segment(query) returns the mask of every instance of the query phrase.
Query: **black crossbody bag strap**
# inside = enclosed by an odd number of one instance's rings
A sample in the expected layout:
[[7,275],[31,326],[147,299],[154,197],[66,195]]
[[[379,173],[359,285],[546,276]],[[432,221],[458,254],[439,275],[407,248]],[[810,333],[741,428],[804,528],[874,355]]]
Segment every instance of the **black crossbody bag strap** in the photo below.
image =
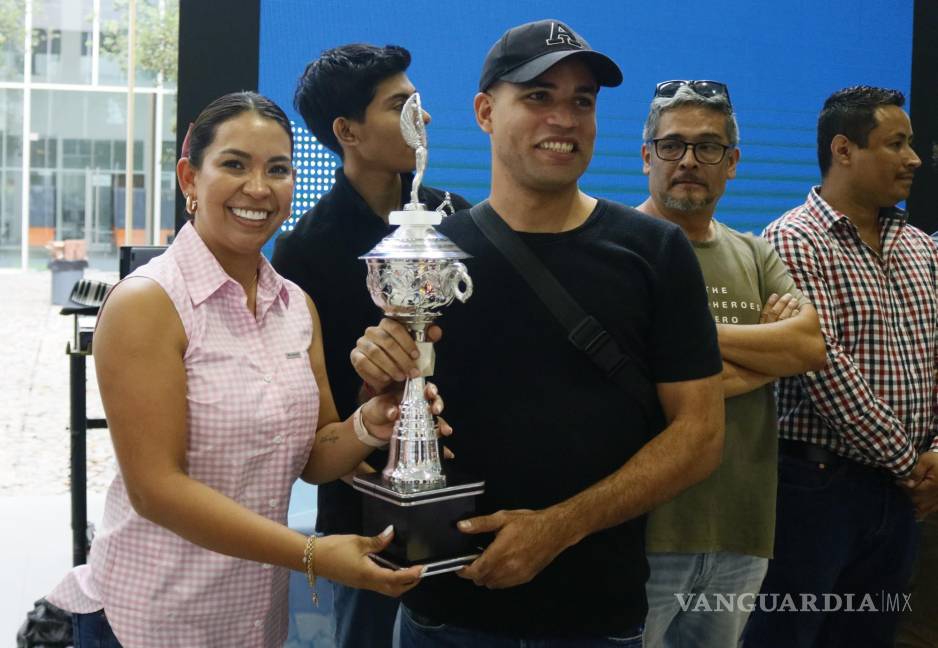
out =
[[628,394],[635,396],[647,420],[651,421],[656,419],[654,404],[657,400],[656,388],[636,359],[625,353],[597,319],[587,314],[551,272],[546,268],[521,239],[484,201],[470,208],[470,215],[478,228],[512,265],[566,330],[573,346],[585,353],[599,370]]

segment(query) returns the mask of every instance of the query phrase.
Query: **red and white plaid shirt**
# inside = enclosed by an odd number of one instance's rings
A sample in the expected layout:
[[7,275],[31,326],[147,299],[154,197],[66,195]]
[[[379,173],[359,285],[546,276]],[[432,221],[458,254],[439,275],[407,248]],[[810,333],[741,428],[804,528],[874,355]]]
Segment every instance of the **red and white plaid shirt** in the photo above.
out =
[[777,249],[798,286],[817,310],[827,349],[827,365],[823,370],[777,381],[780,437],[816,444],[861,463],[888,469],[897,476],[906,476],[914,466],[920,452],[938,448],[936,436],[936,336],[938,329],[938,248],[928,236],[908,223],[904,212],[895,208],[880,212],[882,254],[878,255],[862,241],[855,225],[821,198],[816,187],[808,194],[807,201],[770,224],[763,234]]
[[[188,474],[252,510],[285,525],[291,488],[309,458],[318,418],[319,394],[307,355],[312,337],[312,321],[301,289],[279,276],[265,259],[260,262],[255,315],[246,310],[244,289],[226,274],[191,225],[185,225],[168,251],[131,275],[150,278],[161,285],[175,305],[189,342],[184,358],[187,375]],[[102,527],[92,546],[88,564],[74,569],[47,598],[59,607],[82,614],[103,609],[120,643],[135,647],[233,647],[282,646],[288,633],[288,569],[233,558],[206,550],[139,516],[130,504],[124,482],[119,474],[109,488]]]

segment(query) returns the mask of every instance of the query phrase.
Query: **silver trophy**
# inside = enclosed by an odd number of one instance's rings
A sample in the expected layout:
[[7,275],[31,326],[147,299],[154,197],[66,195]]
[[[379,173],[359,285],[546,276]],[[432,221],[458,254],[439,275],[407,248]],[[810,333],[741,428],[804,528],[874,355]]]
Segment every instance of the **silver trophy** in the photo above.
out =
[[373,300],[383,313],[405,325],[420,349],[422,375],[406,381],[397,421],[390,441],[388,462],[382,473],[355,477],[353,486],[364,493],[365,533],[378,532],[390,523],[395,524],[396,536],[389,550],[373,557],[384,564],[398,568],[417,563],[433,563],[426,573],[448,572],[470,562],[478,553],[472,542],[455,530],[455,521],[473,514],[475,497],[483,492],[483,482],[454,474],[448,475],[440,460],[437,427],[425,396],[425,377],[433,374],[433,345],[426,341],[426,329],[454,299],[464,302],[472,295],[473,283],[462,260],[469,256],[433,227],[442,221],[443,212],[430,210],[419,202],[418,193],[427,164],[427,136],[419,95],[415,93],[406,101],[401,114],[401,129],[405,142],[415,150],[416,168],[410,203],[389,215],[389,223],[399,227],[362,258],[368,265],[367,286]]

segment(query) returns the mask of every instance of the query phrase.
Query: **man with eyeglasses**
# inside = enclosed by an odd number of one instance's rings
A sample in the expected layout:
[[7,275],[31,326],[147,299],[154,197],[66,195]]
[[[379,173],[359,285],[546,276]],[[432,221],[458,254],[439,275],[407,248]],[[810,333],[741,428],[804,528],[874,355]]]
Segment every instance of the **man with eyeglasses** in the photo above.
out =
[[[822,184],[811,189],[805,202],[769,225],[765,233],[788,266],[796,283],[817,308],[829,358],[824,370],[780,381],[778,390],[780,449],[776,552],[763,585],[763,595],[781,600],[788,595],[798,600],[797,610],[754,611],[746,630],[745,647],[893,647],[898,611],[902,609],[916,551],[915,517],[938,511],[938,439],[936,435],[936,372],[938,368],[938,250],[927,235],[911,225],[896,204],[908,197],[915,171],[922,163],[911,146],[912,128],[900,91],[858,85],[836,92],[826,100],[818,120],[817,147]],[[803,604],[804,596],[814,597],[815,611]]]
[[659,84],[643,129],[643,172],[648,176],[650,196],[638,209],[679,225],[690,240],[702,269],[711,313],[716,323],[723,364],[726,430],[723,460],[716,472],[650,513],[645,544],[651,572],[646,588],[650,607],[645,629],[645,647],[735,648],[747,617],[746,605],[720,609],[716,597],[758,593],[773,550],[776,486],[777,428],[772,383],[776,378],[821,368],[826,358],[816,312],[801,295],[780,258],[767,241],[735,231],[713,218],[727,181],[735,177],[739,159],[738,128],[726,85],[712,81],[670,81]]

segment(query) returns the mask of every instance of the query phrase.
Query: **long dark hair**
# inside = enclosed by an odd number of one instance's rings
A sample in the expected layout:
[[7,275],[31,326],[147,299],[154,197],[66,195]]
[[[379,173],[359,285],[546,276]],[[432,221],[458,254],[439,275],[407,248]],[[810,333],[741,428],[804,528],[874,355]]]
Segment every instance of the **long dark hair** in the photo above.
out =
[[291,156],[293,151],[293,139],[290,121],[282,109],[275,103],[266,97],[251,91],[242,91],[227,94],[211,102],[197,117],[188,136],[188,159],[195,168],[201,168],[204,152],[212,143],[219,125],[247,111],[251,111],[276,122],[284,131],[290,140]]

